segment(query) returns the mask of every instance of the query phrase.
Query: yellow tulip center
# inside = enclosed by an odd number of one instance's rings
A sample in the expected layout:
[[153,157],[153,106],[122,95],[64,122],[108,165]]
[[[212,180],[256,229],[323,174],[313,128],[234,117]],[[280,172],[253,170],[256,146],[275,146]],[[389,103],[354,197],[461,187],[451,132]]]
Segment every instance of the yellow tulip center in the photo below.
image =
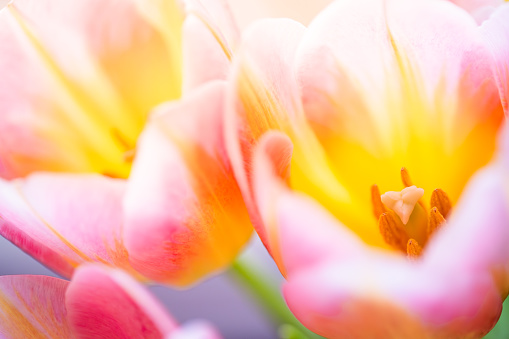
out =
[[[457,96],[447,96],[437,90],[435,101],[430,100],[416,90],[410,91],[408,86],[399,93],[388,89],[387,99],[375,107],[358,104],[349,96],[338,95],[329,111],[311,113],[292,136],[294,151],[291,166],[290,186],[315,198],[344,225],[352,230],[369,245],[389,249],[393,249],[414,255],[419,253],[437,227],[441,226],[451,207],[457,203],[466,184],[475,172],[489,163],[495,154],[498,132],[504,119],[504,114],[497,95],[490,83],[486,82],[477,92],[458,90]],[[403,165],[407,170],[402,171],[403,186],[399,173]],[[372,206],[376,206],[375,221],[372,215]],[[416,183],[412,188],[409,172]],[[368,103],[376,102],[368,97],[363,100]]]

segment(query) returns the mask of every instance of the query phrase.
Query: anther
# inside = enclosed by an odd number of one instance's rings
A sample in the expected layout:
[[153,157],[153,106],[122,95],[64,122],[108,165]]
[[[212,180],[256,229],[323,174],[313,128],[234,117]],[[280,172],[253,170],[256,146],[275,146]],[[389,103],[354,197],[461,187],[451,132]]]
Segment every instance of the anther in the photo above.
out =
[[398,249],[405,253],[407,252],[407,246],[408,236],[404,226],[396,215],[393,211],[388,211],[380,215],[379,222],[379,229],[382,236],[385,242],[396,249]]
[[401,170],[401,178],[404,186],[407,187],[412,186],[412,182],[409,174],[406,168],[404,167],[402,167]]
[[413,259],[417,258],[422,252],[422,248],[415,239],[409,239],[407,243],[407,252],[408,258]]
[[373,211],[375,218],[379,219],[380,215],[387,211],[385,207],[382,202],[379,189],[377,185],[373,185],[371,188],[371,198]]
[[431,199],[431,208],[436,207],[443,217],[446,218],[448,215],[451,209],[451,203],[449,198],[447,194],[441,189],[436,189],[432,192]]
[[430,214],[428,220],[427,232],[429,237],[440,227],[445,223],[445,219],[437,207],[433,207],[430,211]]
[[424,190],[415,186],[405,187],[401,192],[388,191],[381,196],[381,200],[385,205],[396,213],[400,218],[402,222],[406,225],[413,211],[416,204],[423,195],[424,194]]

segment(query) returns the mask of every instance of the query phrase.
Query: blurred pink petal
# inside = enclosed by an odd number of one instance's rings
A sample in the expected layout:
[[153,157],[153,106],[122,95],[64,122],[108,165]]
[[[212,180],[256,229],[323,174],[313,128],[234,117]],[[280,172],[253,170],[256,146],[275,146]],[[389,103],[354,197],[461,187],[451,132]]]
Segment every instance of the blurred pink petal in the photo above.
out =
[[197,322],[180,328],[162,306],[149,292],[123,271],[98,265],[85,265],[76,270],[71,283],[57,278],[38,276],[0,276],[0,335],[8,339],[49,337],[54,338],[142,338],[219,339],[220,335],[209,324]]
[[135,268],[150,278],[179,285],[189,284],[207,273],[227,266],[250,237],[252,230],[246,210],[227,157],[222,137],[222,122],[224,83],[214,82],[201,87],[178,102],[164,105],[156,111],[140,139],[139,152],[130,177],[124,202],[125,212],[125,239],[131,262]]
[[72,329],[67,319],[67,311],[65,305],[65,292],[69,282],[60,279],[43,276],[0,276],[0,336],[11,339],[24,338],[71,338]]

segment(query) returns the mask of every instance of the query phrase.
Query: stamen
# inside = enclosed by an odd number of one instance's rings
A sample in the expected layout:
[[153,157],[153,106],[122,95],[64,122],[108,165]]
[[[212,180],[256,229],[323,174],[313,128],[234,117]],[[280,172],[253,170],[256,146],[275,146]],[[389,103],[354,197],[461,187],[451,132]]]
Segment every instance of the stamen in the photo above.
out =
[[448,215],[451,209],[451,203],[449,198],[447,194],[441,189],[436,189],[432,192],[431,201],[431,208],[436,207],[443,217],[446,218]]
[[388,211],[380,215],[379,222],[379,226],[380,232],[385,242],[396,249],[398,249],[405,253],[407,252],[407,242],[409,238],[403,225],[400,220],[396,216],[393,211]]
[[396,213],[400,218],[402,222],[406,225],[414,209],[416,204],[419,200],[424,194],[424,190],[415,186],[405,187],[401,192],[390,191],[386,192],[381,196],[381,200],[385,205]]
[[430,214],[428,220],[428,225],[427,229],[428,237],[429,237],[440,227],[445,223],[445,219],[438,209],[437,207],[433,207],[430,211]]
[[407,187],[413,186],[410,176],[406,168],[404,167],[402,167],[401,170],[401,178],[404,186]]
[[410,259],[414,259],[418,257],[422,252],[422,248],[415,239],[409,239],[407,245],[407,254]]
[[373,211],[375,218],[379,219],[380,215],[387,211],[381,200],[381,197],[379,189],[377,185],[373,185],[371,188],[371,196]]

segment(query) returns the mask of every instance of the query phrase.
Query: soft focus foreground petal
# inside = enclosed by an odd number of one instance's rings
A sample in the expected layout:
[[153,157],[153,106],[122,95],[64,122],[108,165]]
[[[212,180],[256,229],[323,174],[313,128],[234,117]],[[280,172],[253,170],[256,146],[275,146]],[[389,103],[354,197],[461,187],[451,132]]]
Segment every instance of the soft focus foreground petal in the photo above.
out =
[[224,82],[214,82],[199,88],[180,101],[161,106],[153,116],[146,130],[141,137],[136,159],[129,181],[124,203],[125,211],[125,238],[132,265],[146,276],[155,280],[181,286],[195,281],[208,273],[226,267],[234,258],[250,236],[252,229],[247,212],[227,158],[222,137]]
[[183,27],[184,78],[183,90],[188,91],[208,81],[216,79],[226,79],[234,49],[238,43],[239,37],[239,32],[233,18],[227,3],[225,0],[209,0],[205,1],[193,0],[185,0],[187,17]]
[[77,269],[67,290],[65,304],[67,308],[69,323],[78,338],[163,338],[178,326],[156,299],[144,288],[123,271],[105,268],[97,265],[85,265]]
[[8,339],[29,338],[72,338],[70,326],[67,321],[67,314],[64,301],[66,289],[69,282],[57,278],[41,276],[25,276],[0,276],[0,337]]
[[506,43],[509,39],[509,4],[505,4],[497,9],[490,18],[483,23],[481,27],[481,32],[485,40],[486,45],[491,52],[495,63],[494,72],[504,109],[507,116],[509,113],[509,44]]
[[[130,165],[123,160],[123,154],[133,148],[148,113],[154,105],[180,96],[181,83],[181,60],[173,55],[180,54],[180,30],[182,19],[174,24],[178,29],[173,33],[179,38],[171,43],[149,22],[132,1],[110,0],[106,1],[15,0],[0,13],[0,39],[2,50],[0,57],[1,78],[0,85],[2,120],[2,176],[10,178],[25,175],[35,170],[68,171],[93,171],[118,176],[127,176]],[[27,146],[35,143],[42,145],[36,150]]]
[[494,326],[501,312],[502,300],[489,274],[484,273],[464,275],[459,274],[453,269],[438,272],[422,269],[421,265],[414,265],[404,259],[373,253],[372,255],[355,258],[343,262],[331,261],[297,272],[289,277],[284,289],[284,294],[290,308],[301,322],[315,332],[330,338],[480,338]]
[[170,334],[164,339],[222,339],[221,335],[209,324],[205,322],[199,321],[192,321],[192,322],[184,324]]
[[124,181],[95,175],[61,175],[40,173],[10,182],[0,181],[0,234],[35,258],[64,276],[69,277],[74,267],[86,261],[99,261],[128,269],[127,254],[121,239],[122,215],[121,201],[124,191]]
[[432,239],[425,252],[424,259],[426,264],[438,270],[448,270],[453,267],[458,273],[463,275],[492,274],[497,285],[501,296],[505,297],[509,291],[509,248],[506,243],[509,239],[509,180],[509,168],[495,164],[480,171],[471,181],[465,190],[461,199],[450,218],[447,227],[443,227]]

